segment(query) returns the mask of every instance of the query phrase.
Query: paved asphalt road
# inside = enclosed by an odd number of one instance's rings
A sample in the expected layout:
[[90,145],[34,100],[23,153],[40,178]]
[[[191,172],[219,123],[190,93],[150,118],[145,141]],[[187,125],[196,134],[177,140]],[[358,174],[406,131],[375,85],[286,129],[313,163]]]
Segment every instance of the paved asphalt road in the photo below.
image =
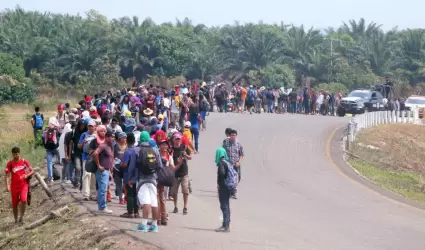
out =
[[[425,211],[420,210],[388,199],[343,176],[330,160],[327,154],[327,143],[330,135],[334,129],[348,123],[344,118],[296,115],[270,115],[210,114],[209,118],[208,130],[200,135],[200,152],[190,164],[190,175],[193,180],[193,193],[189,198],[188,215],[172,214],[172,202],[167,202],[170,215],[169,226],[160,228],[159,234],[132,232],[128,233],[165,249],[263,249],[391,249],[425,249]],[[216,189],[216,168],[213,161],[215,150],[221,143],[224,138],[224,131],[227,126],[237,129],[246,154],[242,166],[242,180],[239,187],[239,200],[231,200],[231,234],[222,234],[212,231],[220,225],[219,217],[220,213]],[[109,207],[115,211],[109,221],[121,229],[128,229],[137,224],[135,220],[123,219],[116,216],[124,211],[124,207],[119,205],[115,201]],[[85,203],[91,208],[96,208],[93,202]]]

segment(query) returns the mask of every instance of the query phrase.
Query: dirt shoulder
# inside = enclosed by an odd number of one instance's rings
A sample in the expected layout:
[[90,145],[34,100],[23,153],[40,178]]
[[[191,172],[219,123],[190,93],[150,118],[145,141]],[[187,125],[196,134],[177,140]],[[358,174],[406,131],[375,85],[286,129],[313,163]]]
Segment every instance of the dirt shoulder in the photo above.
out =
[[351,155],[348,160],[350,165],[366,178],[378,185],[393,192],[397,193],[409,199],[417,201],[425,204],[424,185],[425,167],[423,163],[425,162],[425,156],[423,153],[425,150],[425,126],[420,125],[402,124],[392,124],[390,125],[383,125],[367,129],[361,131],[351,149]]
[[[0,226],[0,249],[78,249],[158,249],[158,248],[136,239],[110,224],[105,218],[96,216],[89,211],[70,195],[68,191],[59,184],[55,184],[52,189],[56,198],[56,203],[49,199],[42,189],[38,186],[32,189],[32,203],[27,209],[24,219],[24,225],[18,225],[14,223],[10,205],[9,194],[4,192],[0,193],[0,219],[2,223]],[[50,213],[51,210],[55,210],[66,205],[71,209],[60,217],[49,221],[45,224],[31,230],[25,230],[24,227]],[[4,186],[4,177],[0,182],[0,186]]]

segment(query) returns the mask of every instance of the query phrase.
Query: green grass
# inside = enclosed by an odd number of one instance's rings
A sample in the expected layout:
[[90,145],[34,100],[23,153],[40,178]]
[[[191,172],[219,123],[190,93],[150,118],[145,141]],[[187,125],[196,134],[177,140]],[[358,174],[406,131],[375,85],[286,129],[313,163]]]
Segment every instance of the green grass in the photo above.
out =
[[421,190],[421,186],[419,174],[405,171],[396,171],[389,169],[381,168],[374,166],[359,159],[350,159],[349,162],[353,168],[355,168],[358,172],[378,185],[384,188],[399,194],[409,199],[425,204],[425,194]]

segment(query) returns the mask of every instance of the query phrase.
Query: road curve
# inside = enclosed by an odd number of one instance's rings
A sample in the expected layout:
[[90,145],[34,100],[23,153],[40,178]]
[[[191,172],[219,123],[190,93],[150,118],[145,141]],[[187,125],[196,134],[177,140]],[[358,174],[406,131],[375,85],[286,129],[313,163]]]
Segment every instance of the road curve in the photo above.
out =
[[[343,118],[314,116],[260,114],[262,115],[218,114],[209,115],[208,131],[201,133],[200,144],[200,152],[190,164],[190,175],[193,181],[193,193],[189,198],[189,215],[171,214],[172,204],[167,203],[170,214],[169,226],[160,228],[160,233],[156,234],[129,233],[165,249],[289,249],[410,249],[425,249],[425,211],[392,201],[346,178],[330,163],[326,148],[329,136],[333,130],[346,124],[347,120]],[[215,233],[213,230],[220,225],[219,217],[220,213],[216,189],[216,168],[213,163],[215,150],[221,143],[224,138],[224,131],[227,126],[237,129],[246,154],[242,164],[242,180],[239,187],[239,200],[231,200],[231,233],[227,234]],[[120,228],[128,228],[127,222],[120,219],[112,219]]]

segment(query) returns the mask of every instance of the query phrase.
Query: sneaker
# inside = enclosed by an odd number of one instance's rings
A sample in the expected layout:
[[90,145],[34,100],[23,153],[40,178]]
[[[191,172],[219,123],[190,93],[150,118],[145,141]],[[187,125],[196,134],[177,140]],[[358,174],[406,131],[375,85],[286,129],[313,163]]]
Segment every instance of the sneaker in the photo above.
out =
[[167,226],[168,223],[167,220],[161,220],[160,223],[161,226]]
[[139,214],[140,213],[136,213],[134,216],[134,218],[141,218]]
[[186,215],[188,213],[187,208],[184,208],[183,210],[183,214]]
[[98,213],[111,214],[113,213],[113,211],[107,208],[103,208],[105,209],[100,209],[99,208]]
[[176,206],[173,211],[173,213],[178,213],[178,208]]
[[118,203],[121,205],[125,205],[127,203],[123,200],[122,200]]
[[73,183],[69,180],[67,180],[66,179],[65,184],[71,184]]
[[215,232],[230,232],[230,230],[228,226],[223,226],[215,230]]
[[232,195],[233,200],[234,199],[237,199],[237,197],[235,193],[234,195]]
[[87,196],[86,198],[85,196],[84,201],[89,201],[90,200]]
[[158,226],[157,225],[153,225],[149,227],[148,231],[151,232],[157,233],[158,231]]
[[131,229],[134,231],[148,232],[149,229],[148,229],[147,225],[145,225],[141,224]]

